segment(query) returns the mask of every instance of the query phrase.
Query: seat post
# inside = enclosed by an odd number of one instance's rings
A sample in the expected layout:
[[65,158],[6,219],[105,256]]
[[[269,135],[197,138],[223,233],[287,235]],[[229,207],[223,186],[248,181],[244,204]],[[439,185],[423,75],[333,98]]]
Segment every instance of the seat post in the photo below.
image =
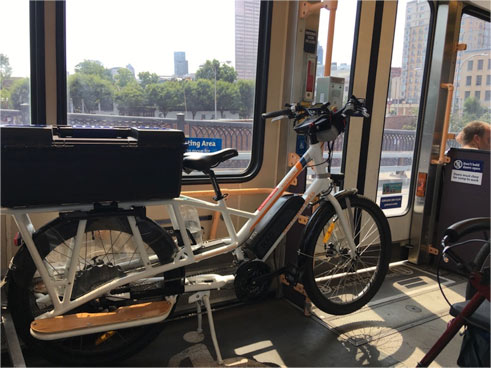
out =
[[216,195],[213,199],[216,201],[218,201],[224,198],[225,198],[221,192],[221,191],[218,184],[214,171],[210,169],[211,170],[204,171],[204,173],[208,175],[210,179],[214,190],[216,194]]

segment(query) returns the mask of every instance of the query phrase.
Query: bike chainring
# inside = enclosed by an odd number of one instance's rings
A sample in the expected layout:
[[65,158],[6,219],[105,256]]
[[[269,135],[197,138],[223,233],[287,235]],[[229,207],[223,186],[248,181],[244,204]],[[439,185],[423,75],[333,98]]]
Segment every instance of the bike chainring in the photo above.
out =
[[261,277],[270,274],[270,267],[264,262],[260,260],[249,260],[251,261],[246,261],[240,264],[236,271],[234,285],[237,298],[241,301],[253,301],[265,297],[269,290],[269,287],[271,283],[271,277]]

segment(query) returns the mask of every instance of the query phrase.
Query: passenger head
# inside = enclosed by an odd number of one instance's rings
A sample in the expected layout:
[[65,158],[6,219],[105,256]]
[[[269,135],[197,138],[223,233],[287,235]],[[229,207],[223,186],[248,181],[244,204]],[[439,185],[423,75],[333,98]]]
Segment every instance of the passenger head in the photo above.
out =
[[479,121],[474,121],[467,124],[460,133],[456,137],[457,142],[464,148],[470,148],[484,150],[490,150],[490,130],[491,132],[490,124],[485,122]]

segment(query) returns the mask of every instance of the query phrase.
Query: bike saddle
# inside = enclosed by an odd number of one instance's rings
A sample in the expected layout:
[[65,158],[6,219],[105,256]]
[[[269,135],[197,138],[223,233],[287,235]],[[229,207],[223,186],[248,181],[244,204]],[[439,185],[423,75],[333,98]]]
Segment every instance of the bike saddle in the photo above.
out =
[[239,155],[236,149],[228,148],[216,152],[210,153],[192,152],[188,152],[184,154],[183,161],[183,169],[186,173],[190,173],[194,170],[201,171],[206,173],[212,168],[225,161]]
[[[471,316],[467,317],[467,321],[474,326],[485,330],[490,332],[490,301],[485,300]],[[452,316],[457,317],[463,310],[469,301],[462,302],[456,303],[451,306],[450,313]]]

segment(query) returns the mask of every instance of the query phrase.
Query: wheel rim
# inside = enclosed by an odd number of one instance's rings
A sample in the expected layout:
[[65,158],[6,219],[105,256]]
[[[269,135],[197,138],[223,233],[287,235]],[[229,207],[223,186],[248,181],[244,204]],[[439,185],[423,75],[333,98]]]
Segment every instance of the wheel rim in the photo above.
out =
[[322,229],[317,239],[313,256],[313,274],[317,288],[322,295],[332,303],[341,305],[353,303],[363,297],[368,292],[376,277],[383,249],[381,242],[382,241],[379,227],[376,221],[369,212],[358,206],[351,206],[350,210],[343,209],[343,215],[353,232],[356,248],[356,255],[352,258],[346,235],[341,226],[341,222],[337,215],[332,216]]

